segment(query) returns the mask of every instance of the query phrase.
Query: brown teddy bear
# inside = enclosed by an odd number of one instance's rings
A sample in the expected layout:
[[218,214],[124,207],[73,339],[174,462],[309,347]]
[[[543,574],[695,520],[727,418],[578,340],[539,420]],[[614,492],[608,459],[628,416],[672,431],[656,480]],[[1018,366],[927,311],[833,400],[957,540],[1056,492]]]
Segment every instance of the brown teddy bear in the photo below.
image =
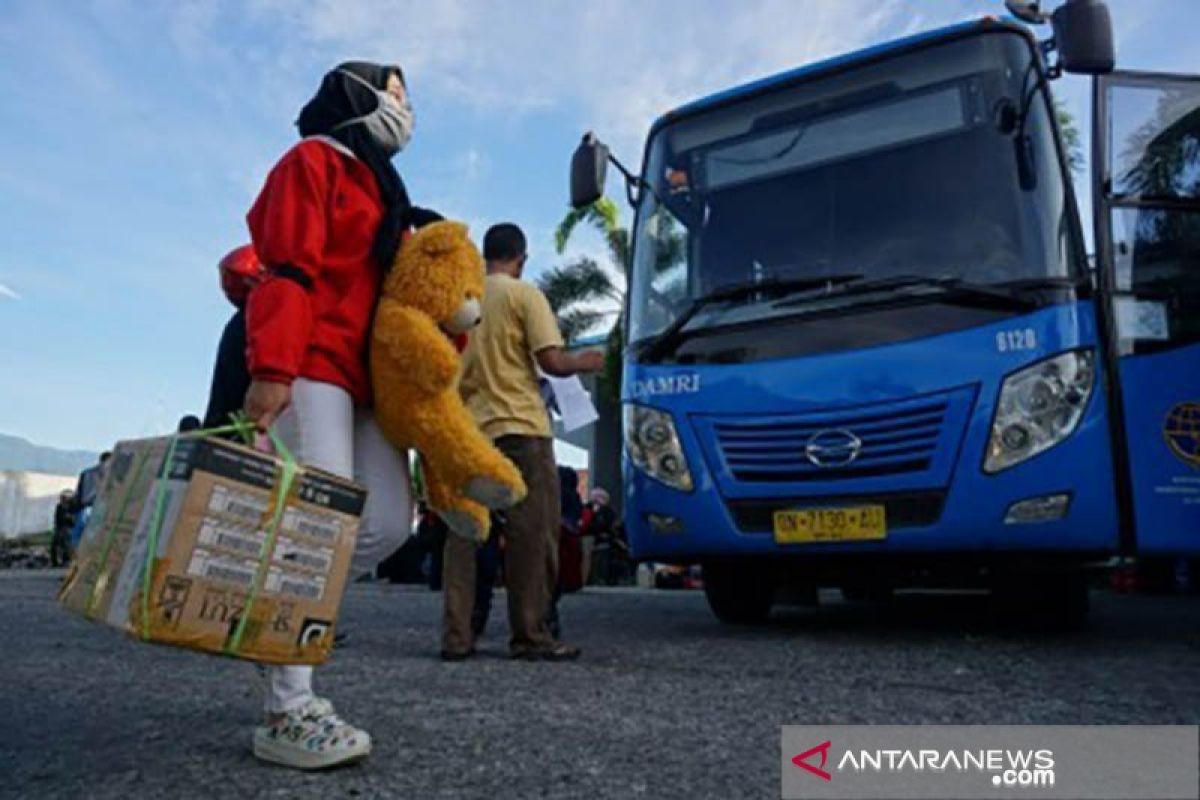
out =
[[483,436],[459,397],[460,356],[448,337],[463,333],[478,324],[484,285],[483,261],[462,223],[445,221],[424,226],[403,244],[384,283],[372,330],[370,360],[377,422],[388,439],[399,448],[413,448],[421,454],[430,505],[453,532],[477,543],[486,540],[489,529],[489,509],[507,508],[522,500],[527,490],[518,469]]

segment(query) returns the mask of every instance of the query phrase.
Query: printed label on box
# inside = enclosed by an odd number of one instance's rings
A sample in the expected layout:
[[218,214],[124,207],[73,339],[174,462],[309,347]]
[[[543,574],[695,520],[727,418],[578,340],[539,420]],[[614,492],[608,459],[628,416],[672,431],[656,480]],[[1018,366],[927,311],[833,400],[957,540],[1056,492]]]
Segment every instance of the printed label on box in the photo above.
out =
[[299,498],[308,503],[353,516],[361,516],[365,503],[366,493],[360,488],[336,481],[312,471],[306,471],[300,476],[298,494]]
[[337,543],[342,531],[342,524],[339,519],[331,515],[302,510],[289,506],[284,513],[281,527],[285,530],[295,532],[333,546]]
[[318,601],[324,594],[325,582],[324,578],[312,575],[304,575],[293,573],[285,573],[273,567],[269,573],[263,589],[273,594],[286,595],[307,600]]
[[273,556],[273,561],[284,566],[298,566],[325,574],[332,568],[334,552],[331,548],[305,546],[288,537],[278,537]]
[[193,554],[187,570],[189,574],[208,579],[223,581],[247,588],[252,585],[257,571],[257,565],[255,561],[247,559],[238,559],[219,554],[198,547]]
[[263,531],[232,525],[210,517],[204,517],[198,537],[198,543],[221,549],[228,550],[258,558],[267,535]]
[[270,506],[270,500],[258,494],[233,490],[225,486],[219,484],[214,486],[208,505],[208,509],[213,512],[223,514],[244,520],[256,526],[261,523]]
[[276,459],[267,454],[249,451],[242,447],[236,447],[220,440],[205,439],[199,441],[193,458],[195,469],[236,481],[243,484],[269,489],[276,485],[278,466]]

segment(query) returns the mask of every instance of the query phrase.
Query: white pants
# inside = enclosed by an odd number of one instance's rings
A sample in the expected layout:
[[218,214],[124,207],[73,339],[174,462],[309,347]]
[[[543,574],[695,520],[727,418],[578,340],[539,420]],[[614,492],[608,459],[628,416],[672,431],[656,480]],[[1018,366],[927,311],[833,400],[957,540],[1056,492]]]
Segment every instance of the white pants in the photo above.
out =
[[[292,385],[291,403],[278,420],[275,430],[299,462],[354,480],[366,486],[368,491],[349,580],[372,570],[411,534],[412,506],[407,453],[393,447],[378,428],[369,409],[355,408],[349,392],[337,386],[299,378]],[[282,713],[298,708],[312,699],[312,666],[278,666],[268,668],[267,713]]]

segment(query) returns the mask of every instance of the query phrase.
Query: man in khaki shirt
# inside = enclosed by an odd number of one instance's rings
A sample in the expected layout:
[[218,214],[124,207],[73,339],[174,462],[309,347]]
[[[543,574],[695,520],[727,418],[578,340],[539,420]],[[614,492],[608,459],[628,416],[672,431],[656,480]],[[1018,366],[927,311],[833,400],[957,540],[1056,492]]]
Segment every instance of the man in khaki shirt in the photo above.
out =
[[[460,394],[481,429],[520,470],[529,490],[526,499],[506,512],[505,580],[511,636],[510,651],[515,658],[560,661],[577,657],[580,650],[552,638],[545,621],[558,577],[559,490],[550,419],[539,390],[537,367],[549,375],[561,377],[603,369],[603,355],[595,352],[572,354],[565,351],[556,319],[540,289],[520,279],[527,257],[525,236],[515,224],[495,225],[486,232],[483,246],[487,269],[481,326],[472,332],[464,355]],[[450,536],[446,542],[443,585],[445,610],[442,655],[446,660],[460,660],[474,653],[471,613],[475,591],[475,547],[459,537]]]

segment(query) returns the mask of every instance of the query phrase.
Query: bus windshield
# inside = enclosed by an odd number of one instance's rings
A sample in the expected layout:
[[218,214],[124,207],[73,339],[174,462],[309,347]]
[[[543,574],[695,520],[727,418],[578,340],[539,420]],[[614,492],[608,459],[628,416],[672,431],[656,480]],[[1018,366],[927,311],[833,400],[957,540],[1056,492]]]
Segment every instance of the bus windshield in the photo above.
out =
[[[1031,42],[1019,34],[1001,29],[938,43],[680,118],[658,129],[648,146],[643,193],[636,226],[629,312],[630,342],[645,341],[676,325],[685,313],[687,332],[755,323],[804,312],[804,303],[784,302],[779,292],[721,292],[725,289],[761,283],[803,288],[893,278],[952,280],[995,287],[1084,275],[1078,227],[1069,211],[1066,171],[1055,140],[1051,105]],[[716,293],[723,299],[695,309],[696,300]],[[862,296],[855,293],[844,312],[861,305]]]

